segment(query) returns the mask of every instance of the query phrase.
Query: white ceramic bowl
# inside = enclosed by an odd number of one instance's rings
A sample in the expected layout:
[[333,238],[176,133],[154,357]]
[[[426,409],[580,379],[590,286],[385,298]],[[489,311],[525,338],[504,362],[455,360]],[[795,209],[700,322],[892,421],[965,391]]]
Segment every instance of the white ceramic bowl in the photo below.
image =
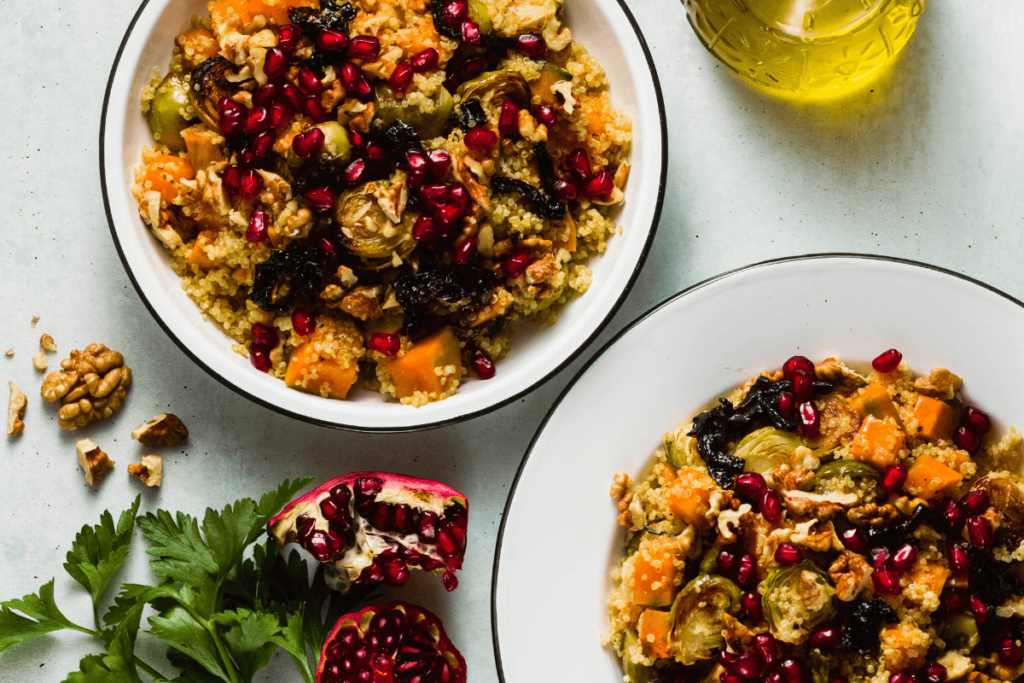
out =
[[230,351],[231,340],[212,322],[204,320],[197,306],[185,295],[162,247],[143,225],[130,192],[133,168],[139,163],[141,148],[153,140],[139,107],[140,92],[158,66],[165,73],[175,35],[189,26],[192,15],[206,13],[204,0],[145,0],[131,23],[115,59],[104,103],[101,127],[100,160],[103,195],[114,241],[132,282],[157,321],[189,357],[229,387],[267,407],[315,423],[366,431],[401,431],[440,426],[485,412],[512,401],[553,375],[593,339],[621,304],[639,271],[651,243],[661,207],[667,167],[664,105],[651,55],[625,3],[614,0],[568,0],[567,21],[574,34],[603,64],[610,80],[612,100],[632,118],[634,139],[630,160],[633,169],[626,190],[626,200],[616,218],[626,231],[610,240],[607,253],[591,262],[595,281],[588,292],[565,307],[556,326],[523,327],[515,337],[513,352],[499,364],[496,377],[486,382],[468,378],[453,398],[416,409],[365,392],[348,401],[329,400],[289,389],[282,382],[254,370],[246,359]]
[[613,475],[621,470],[636,476],[648,462],[663,437],[715,397],[761,370],[778,366],[797,353],[818,361],[831,355],[866,361],[895,346],[917,373],[945,366],[964,378],[964,392],[993,417],[997,431],[1014,424],[1024,428],[1024,357],[1018,347],[1024,331],[1024,303],[961,275],[909,262],[854,256],[811,256],[756,265],[698,284],[651,310],[612,340],[568,386],[540,428],[520,468],[503,517],[494,566],[492,609],[496,661],[504,683],[530,683],[537,680],[622,683],[618,659],[598,642],[607,625],[606,598],[611,587],[610,570],[620,559],[624,536],[615,521],[617,512],[608,494]]

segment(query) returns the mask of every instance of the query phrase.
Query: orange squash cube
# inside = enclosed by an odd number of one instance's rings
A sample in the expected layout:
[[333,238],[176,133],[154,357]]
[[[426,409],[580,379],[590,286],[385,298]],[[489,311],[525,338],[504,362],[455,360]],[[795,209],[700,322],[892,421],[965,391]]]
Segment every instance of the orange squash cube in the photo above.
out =
[[322,357],[315,347],[315,342],[305,342],[295,349],[290,358],[285,377],[285,383],[290,387],[319,395],[324,384],[328,388],[327,397],[344,400],[358,376],[358,363],[353,359],[348,366],[336,360]]
[[695,526],[700,531],[708,528],[709,522],[706,516],[710,509],[709,499],[716,486],[715,481],[706,473],[693,467],[684,467],[679,470],[677,479],[667,485],[665,497],[670,513],[677,518]]
[[901,451],[905,445],[905,436],[903,432],[892,420],[882,420],[869,416],[863,422],[851,445],[851,453],[854,459],[870,464],[880,470],[899,461]]
[[667,658],[671,656],[670,651],[669,639],[672,621],[670,612],[647,609],[641,615],[638,624],[639,639],[645,653],[658,658]]
[[633,558],[633,599],[636,604],[658,607],[666,606],[672,603],[675,590],[675,579],[679,573],[675,563],[679,555],[678,541],[672,536],[658,536],[642,540]]
[[851,404],[863,417],[872,416],[878,419],[892,418],[894,420],[898,420],[898,413],[895,405],[884,387],[872,384],[862,389],[860,393],[851,399]]
[[954,411],[947,403],[925,396],[919,396],[914,408],[913,414],[919,425],[919,434],[928,441],[947,440],[951,439],[956,426]]
[[205,248],[211,244],[215,238],[215,233],[208,231],[203,231],[198,234],[191,252],[187,259],[187,265],[196,265],[201,271],[209,271],[219,268],[220,264],[207,255]]
[[179,157],[170,155],[159,155],[147,166],[144,177],[143,184],[149,190],[159,192],[163,202],[170,203],[179,196],[180,189],[179,181],[183,179],[190,180],[194,178],[194,171],[192,165],[187,161]]
[[950,495],[963,478],[960,473],[940,462],[928,455],[921,455],[909,469],[904,489],[915,496],[930,500],[946,495]]
[[[422,392],[433,400],[440,398],[443,393],[451,387],[453,381],[461,380],[461,346],[453,331],[448,326],[419,341],[403,355],[386,361],[386,366],[390,373],[395,386],[395,391],[398,398],[406,398],[411,397],[418,392]],[[453,373],[445,369],[455,368]]]

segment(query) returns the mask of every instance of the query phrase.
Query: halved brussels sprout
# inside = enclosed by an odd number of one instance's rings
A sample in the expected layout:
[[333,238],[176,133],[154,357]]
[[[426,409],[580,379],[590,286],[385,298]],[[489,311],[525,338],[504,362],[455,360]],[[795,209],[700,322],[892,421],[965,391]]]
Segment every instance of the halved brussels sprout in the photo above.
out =
[[[319,156],[322,160],[343,164],[352,157],[352,148],[349,138],[347,129],[335,121],[329,121],[311,126],[320,129],[324,134],[324,144]],[[293,149],[289,148],[287,156],[287,163],[293,169],[302,164],[303,160],[295,154]]]
[[946,620],[938,630],[939,637],[945,642],[947,648],[955,650],[965,654],[969,652],[979,643],[980,637],[974,617],[967,614],[957,614]]
[[1012,549],[1016,548],[1024,539],[1024,485],[1018,477],[1007,472],[993,472],[978,480],[971,486],[971,490],[983,490],[988,493],[990,504],[1000,513],[1001,525],[996,531],[996,541],[1001,545],[1005,545]]
[[367,268],[377,270],[392,266],[394,253],[404,260],[417,245],[410,232],[418,214],[404,209],[408,190],[402,178],[389,181],[374,181],[342,194],[337,201],[335,217],[340,227],[339,240],[346,249],[360,257]]
[[870,465],[859,461],[848,459],[840,459],[823,465],[815,472],[814,487],[818,488],[828,479],[836,477],[866,478],[878,481],[881,477],[879,471]]
[[744,471],[762,473],[783,465],[789,465],[791,457],[795,449],[801,445],[800,439],[795,434],[770,427],[764,427],[748,434],[738,444],[732,455],[742,458],[745,462]]
[[829,453],[845,439],[853,437],[860,426],[862,418],[859,412],[851,406],[850,402],[843,396],[837,393],[832,393],[825,396],[816,397],[813,402],[817,406],[820,418],[819,435],[815,437],[805,436],[803,440],[806,445],[814,450],[819,457]]
[[219,121],[218,104],[222,98],[234,96],[239,86],[228,78],[229,74],[233,75],[234,65],[222,57],[218,56],[204,61],[192,71],[190,83],[190,96],[194,107],[201,120],[215,130],[219,130]]
[[477,24],[481,33],[486,34],[490,33],[492,29],[492,23],[485,3],[481,0],[469,0],[468,5],[468,18]]
[[696,448],[697,440],[688,434],[692,425],[688,425],[667,434],[665,440],[666,456],[668,461],[678,469],[698,461],[699,457]]
[[736,584],[721,576],[704,574],[690,581],[677,596],[671,609],[672,621],[671,645],[677,661],[688,665],[714,656],[716,651],[724,646],[725,642],[722,632],[724,625],[723,614],[735,612],[739,608],[741,592]]
[[631,629],[624,632],[621,655],[623,663],[623,672],[629,679],[630,683],[650,683],[650,667],[634,663],[629,656],[629,650],[635,647],[639,642],[637,635]]
[[557,15],[563,4],[562,0],[512,0],[504,13],[504,20],[499,31],[504,35],[513,37],[522,33],[544,31],[552,21],[557,22]]
[[462,102],[474,98],[479,99],[482,106],[486,109],[497,109],[503,101],[510,100],[521,108],[528,107],[530,103],[530,91],[528,83],[520,73],[508,70],[486,72],[460,85],[456,92]]
[[428,112],[406,99],[399,100],[386,83],[376,85],[377,115],[384,129],[397,119],[411,126],[423,140],[429,140],[443,134],[446,130],[454,108],[454,100],[449,91],[442,86],[435,92],[431,100],[431,107]]
[[183,111],[190,104],[189,85],[181,75],[170,73],[158,86],[151,102],[148,120],[150,128],[156,139],[175,152],[183,151],[186,146],[181,134],[182,130],[190,125]]
[[[764,614],[774,635],[785,642],[800,643],[809,631],[832,616],[834,589],[821,569],[813,563],[806,560],[797,565],[776,567],[769,573],[762,586],[762,605]],[[792,616],[802,616],[802,621],[799,629],[785,627],[784,622]]]

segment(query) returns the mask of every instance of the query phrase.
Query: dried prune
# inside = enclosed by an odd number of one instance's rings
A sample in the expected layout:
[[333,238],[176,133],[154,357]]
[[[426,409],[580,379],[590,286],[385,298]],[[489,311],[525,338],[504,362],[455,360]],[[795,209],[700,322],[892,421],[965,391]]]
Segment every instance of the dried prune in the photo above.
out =
[[876,651],[879,645],[879,632],[883,623],[895,623],[900,620],[894,609],[887,603],[880,599],[875,599],[870,601],[860,601],[853,608],[843,631],[841,645],[845,650],[865,656],[870,655]]
[[386,127],[380,135],[380,143],[391,157],[397,160],[402,158],[409,149],[421,149],[422,145],[419,136],[411,126],[401,121],[396,120]]
[[459,105],[459,124],[461,129],[466,132],[476,126],[486,125],[488,121],[487,117],[478,98],[472,98],[465,101]]
[[453,305],[464,301],[480,308],[489,302],[495,281],[494,273],[477,265],[452,263],[424,265],[418,273],[403,272],[393,283],[397,300],[403,311],[405,327],[409,334],[415,335],[424,330],[433,316],[429,305],[436,300]]
[[971,553],[972,560],[969,577],[970,585],[975,594],[988,604],[1000,604],[1010,595],[1024,596],[1024,585],[1011,573],[1007,567],[994,560],[989,552],[974,549]]
[[533,148],[534,156],[538,166],[543,190],[537,188],[524,181],[496,175],[491,178],[491,186],[496,192],[518,193],[532,205],[535,211],[540,217],[550,220],[558,220],[564,218],[566,211],[566,207],[564,203],[556,198],[554,191],[554,174],[553,163],[544,143],[536,143]]
[[[323,251],[318,246],[304,246],[294,243],[286,249],[274,252],[266,262],[256,265],[254,281],[249,293],[249,298],[264,310],[271,312],[282,313],[290,311],[299,295],[312,300],[316,296],[324,277]],[[279,293],[283,287],[286,291]]]
[[307,31],[315,32],[322,29],[329,29],[339,31],[347,34],[349,30],[349,22],[355,18],[357,11],[350,3],[338,4],[332,0],[324,0],[320,5],[320,9],[305,7],[291,8],[288,13],[289,18],[292,22]]
[[868,545],[871,548],[882,546],[891,548],[901,543],[922,523],[929,519],[931,510],[926,506],[920,503],[915,509],[911,516],[903,518],[900,522],[888,527],[868,527],[865,532]]
[[330,160],[317,160],[304,163],[293,172],[292,183],[292,189],[295,194],[303,194],[313,189],[326,186],[337,188],[341,185],[340,170],[336,164]]

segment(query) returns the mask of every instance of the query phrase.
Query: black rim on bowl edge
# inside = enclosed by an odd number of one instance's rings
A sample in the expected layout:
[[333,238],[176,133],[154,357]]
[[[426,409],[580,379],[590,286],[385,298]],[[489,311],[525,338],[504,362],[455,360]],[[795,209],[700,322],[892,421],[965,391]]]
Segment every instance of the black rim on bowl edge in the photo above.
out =
[[552,405],[537,429],[518,467],[503,510],[496,542],[492,571],[491,594],[491,616],[493,649],[498,678],[501,683],[506,683],[503,669],[498,632],[496,593],[502,544],[509,512],[522,474],[537,442],[550,419],[570,392],[586,372],[617,342],[641,323],[675,301],[706,286],[733,275],[766,266],[790,262],[844,258],[889,262],[918,267],[952,276],[979,286],[1006,299],[1024,309],[1024,302],[994,287],[969,276],[940,267],[912,260],[889,256],[854,253],[821,253],[771,259],[727,271],[690,286],[657,304],[625,326],[599,350],[592,355],[568,383]]
[[660,81],[648,46],[632,14],[623,0],[616,0],[629,21],[640,45],[652,77],[657,102],[661,137],[661,164],[655,208],[648,236],[635,267],[625,287],[605,317],[579,347],[546,375],[521,391],[488,407],[449,419],[425,425],[405,427],[366,427],[341,424],[315,418],[289,410],[253,395],[229,382],[209,367],[179,339],[157,313],[143,291],[130,268],[117,236],[109,202],[105,172],[105,143],[107,114],[112,84],[125,47],[139,18],[150,0],[143,0],[132,19],[118,48],[109,76],[102,105],[99,140],[99,159],[101,190],[107,220],[113,241],[123,266],[141,300],[162,329],[191,360],[220,383],[255,403],[279,413],[313,424],[351,431],[369,433],[397,433],[429,430],[461,422],[489,413],[513,402],[546,383],[585,350],[605,328],[621,307],[632,288],[646,260],[659,224],[665,195],[668,164],[667,119]]

